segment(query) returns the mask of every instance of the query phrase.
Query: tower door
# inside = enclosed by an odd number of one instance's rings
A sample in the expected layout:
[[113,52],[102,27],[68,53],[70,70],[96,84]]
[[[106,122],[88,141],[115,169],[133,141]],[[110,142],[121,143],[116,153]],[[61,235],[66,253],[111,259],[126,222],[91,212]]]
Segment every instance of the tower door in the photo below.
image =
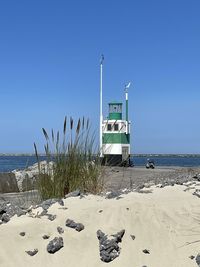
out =
[[122,161],[128,160],[127,159],[129,156],[129,148],[124,146],[123,148],[122,146]]

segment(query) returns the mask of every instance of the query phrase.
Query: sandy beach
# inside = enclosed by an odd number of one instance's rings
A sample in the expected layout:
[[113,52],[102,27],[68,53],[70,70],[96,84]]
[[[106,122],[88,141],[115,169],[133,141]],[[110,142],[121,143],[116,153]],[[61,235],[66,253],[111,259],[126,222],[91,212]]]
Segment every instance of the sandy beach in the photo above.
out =
[[[150,185],[143,186],[142,191],[134,190],[131,192],[126,192],[114,198],[109,198],[105,194],[101,196],[87,195],[63,199],[63,205],[56,203],[50,206],[45,213],[42,207],[30,209],[28,214],[18,217],[15,215],[8,223],[0,225],[0,240],[2,240],[0,247],[0,266],[4,267],[25,266],[58,266],[62,267],[67,266],[81,266],[85,267],[100,266],[128,266],[167,267],[171,266],[176,267],[187,267],[198,266],[195,259],[200,251],[200,214],[199,212],[200,200],[197,193],[200,188],[200,182],[193,180],[194,181],[185,182],[181,185],[167,185],[163,187],[162,184]],[[118,243],[119,249],[117,253],[117,257],[107,263],[102,261],[100,253],[100,242],[97,235],[99,229],[106,235],[108,240],[124,229],[124,234]],[[63,244],[57,252],[51,254],[47,250],[47,245],[56,237],[62,237]],[[85,228],[80,231],[66,226],[66,220],[72,220],[77,223],[81,223]],[[119,176],[120,170],[114,169],[112,177]],[[26,251],[34,251],[35,248],[37,252],[34,256],[30,256]],[[152,177],[145,170],[150,182]],[[57,227],[61,227],[62,231],[59,233]],[[48,236],[48,240],[43,238],[44,234]],[[108,178],[108,185],[112,184]],[[135,171],[140,173],[140,169]],[[177,170],[170,169],[172,172]]]

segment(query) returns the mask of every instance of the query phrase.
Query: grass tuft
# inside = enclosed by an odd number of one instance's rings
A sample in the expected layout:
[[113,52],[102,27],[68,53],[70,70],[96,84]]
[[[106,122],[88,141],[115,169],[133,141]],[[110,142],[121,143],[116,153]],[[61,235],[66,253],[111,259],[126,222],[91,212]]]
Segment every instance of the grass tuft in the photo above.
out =
[[68,135],[67,132],[67,119],[65,116],[63,127],[63,136],[60,140],[61,134],[57,132],[56,138],[54,138],[54,130],[51,131],[50,139],[48,133],[43,127],[42,130],[45,138],[45,142],[44,148],[47,160],[47,165],[42,168],[40,162],[36,144],[34,143],[35,154],[38,162],[39,175],[37,185],[38,190],[42,198],[43,199],[64,197],[65,194],[78,189],[84,192],[88,192],[96,194],[102,191],[104,183],[103,182],[102,168],[99,155],[94,156],[95,150],[94,143],[95,145],[95,138],[94,134],[91,134],[89,120],[87,120],[85,128],[85,119],[78,120],[76,127],[73,118],[70,117]]

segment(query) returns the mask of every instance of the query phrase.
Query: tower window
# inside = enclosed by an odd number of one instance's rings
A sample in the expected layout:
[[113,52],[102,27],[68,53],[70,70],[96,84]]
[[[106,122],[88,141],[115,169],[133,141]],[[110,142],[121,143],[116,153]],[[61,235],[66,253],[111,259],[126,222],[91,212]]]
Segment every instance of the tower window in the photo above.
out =
[[118,131],[119,129],[119,125],[118,124],[114,124],[114,131]]
[[112,128],[110,123],[109,125],[108,123],[107,127],[107,131],[111,131]]

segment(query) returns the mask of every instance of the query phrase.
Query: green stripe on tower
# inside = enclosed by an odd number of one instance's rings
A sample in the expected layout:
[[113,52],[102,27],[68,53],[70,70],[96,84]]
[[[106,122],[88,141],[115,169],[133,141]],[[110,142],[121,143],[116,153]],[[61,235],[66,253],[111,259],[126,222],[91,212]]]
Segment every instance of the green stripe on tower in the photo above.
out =
[[128,99],[126,99],[126,120],[128,123]]
[[109,120],[121,120],[122,118],[122,113],[116,113],[112,112],[114,113],[109,113]]
[[130,144],[130,134],[122,133],[104,133],[103,136],[103,144]]

